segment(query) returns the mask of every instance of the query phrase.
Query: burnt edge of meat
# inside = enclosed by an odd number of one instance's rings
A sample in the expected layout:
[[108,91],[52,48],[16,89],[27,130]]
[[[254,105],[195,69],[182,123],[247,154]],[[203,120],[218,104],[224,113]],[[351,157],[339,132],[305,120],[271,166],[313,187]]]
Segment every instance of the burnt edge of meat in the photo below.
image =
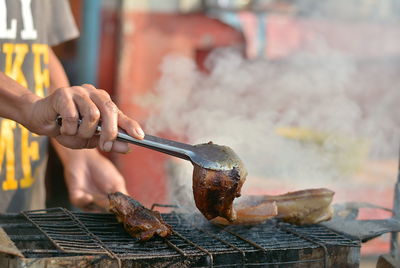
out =
[[234,169],[230,170],[230,173],[229,177],[237,181],[240,181],[241,177],[240,172],[238,167],[234,167],[232,168]]

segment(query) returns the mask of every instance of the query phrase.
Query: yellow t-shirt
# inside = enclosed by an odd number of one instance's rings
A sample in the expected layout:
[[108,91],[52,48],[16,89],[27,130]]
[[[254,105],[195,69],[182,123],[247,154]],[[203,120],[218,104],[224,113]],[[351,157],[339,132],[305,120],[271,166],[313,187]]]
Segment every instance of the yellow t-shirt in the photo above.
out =
[[[50,76],[48,67],[49,57],[49,47],[60,43],[78,36],[78,32],[72,16],[68,2],[64,0],[0,0],[0,70],[10,77],[40,96],[45,96],[50,84]],[[17,212],[23,210],[35,209],[44,207],[44,177],[47,158],[47,150],[48,142],[46,137],[41,137],[31,133],[21,125],[13,121],[0,118],[0,212]]]

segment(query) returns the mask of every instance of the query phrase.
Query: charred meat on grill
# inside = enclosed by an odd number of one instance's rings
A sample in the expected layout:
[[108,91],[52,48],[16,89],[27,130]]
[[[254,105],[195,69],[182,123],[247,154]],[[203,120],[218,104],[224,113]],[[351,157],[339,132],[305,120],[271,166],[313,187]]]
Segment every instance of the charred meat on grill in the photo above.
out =
[[[271,210],[275,204],[277,208],[277,213],[276,217],[282,219],[282,221],[297,225],[314,224],[331,219],[333,212],[331,204],[333,198],[334,192],[328,189],[322,188],[317,189],[309,189],[291,192],[281,195],[271,196],[273,195],[245,196],[237,201],[234,205],[238,216],[236,220],[232,224],[239,224],[260,223],[271,217],[273,210]],[[220,224],[228,225],[230,223],[220,218],[216,218],[213,222]]]
[[146,208],[137,201],[126,195],[118,192],[107,195],[110,202],[109,210],[116,215],[118,221],[123,223],[125,230],[133,237],[137,238],[141,241],[147,241],[155,235],[162,237],[166,237],[172,233],[172,229],[171,226],[164,222],[159,212],[150,210]]
[[205,217],[210,220],[218,216],[222,217],[230,221],[236,220],[236,213],[233,207],[233,201],[235,198],[240,196],[241,188],[245,180],[247,173],[244,167],[235,167],[230,170],[219,171],[207,169],[194,165],[193,178],[193,192],[196,206]]

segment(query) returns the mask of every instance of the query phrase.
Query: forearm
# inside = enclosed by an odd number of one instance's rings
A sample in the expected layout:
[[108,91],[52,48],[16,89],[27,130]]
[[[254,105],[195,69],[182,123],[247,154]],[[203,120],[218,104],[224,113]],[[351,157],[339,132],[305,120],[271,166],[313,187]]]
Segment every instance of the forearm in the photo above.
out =
[[19,84],[14,80],[9,77],[2,72],[0,72],[0,117],[11,119],[23,125],[26,125],[30,115],[30,110],[34,102],[40,99],[40,97],[34,94],[27,89]]

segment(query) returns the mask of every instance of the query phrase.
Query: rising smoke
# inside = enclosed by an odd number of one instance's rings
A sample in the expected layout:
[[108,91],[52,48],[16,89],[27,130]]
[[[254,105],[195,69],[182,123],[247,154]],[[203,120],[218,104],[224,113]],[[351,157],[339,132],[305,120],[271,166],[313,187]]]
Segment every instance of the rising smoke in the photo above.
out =
[[[208,75],[200,71],[193,60],[177,55],[167,55],[161,66],[162,76],[153,95],[145,97],[153,112],[146,124],[146,132],[151,133],[170,133],[184,141],[194,144],[211,141],[231,147],[243,160],[249,172],[249,178],[279,178],[279,182],[292,184],[294,188],[326,186],[327,182],[344,180],[359,168],[366,158],[397,158],[400,136],[400,77],[398,73],[400,63],[394,57],[393,44],[379,43],[376,36],[361,36],[360,39],[371,42],[361,42],[364,47],[359,49],[370,53],[366,56],[334,48],[325,38],[330,34],[319,32],[318,38],[307,46],[311,49],[300,51],[284,59],[272,60],[246,60],[240,50],[231,48],[215,50],[207,60]],[[183,168],[173,174],[182,176],[182,184],[190,187],[191,166],[182,164]],[[393,40],[382,31],[380,41]],[[368,43],[373,47],[368,50]],[[378,46],[381,50],[375,51]]]

